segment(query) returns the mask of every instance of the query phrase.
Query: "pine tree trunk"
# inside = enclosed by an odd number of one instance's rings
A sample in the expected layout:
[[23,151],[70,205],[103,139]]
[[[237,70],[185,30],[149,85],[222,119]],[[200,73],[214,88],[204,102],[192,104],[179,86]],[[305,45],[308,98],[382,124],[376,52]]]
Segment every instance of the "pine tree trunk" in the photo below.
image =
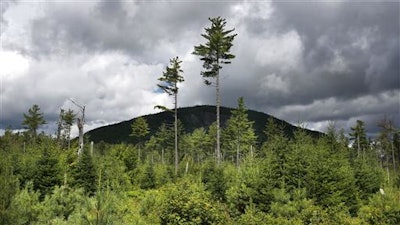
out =
[[216,80],[216,112],[217,116],[216,120],[217,124],[217,140],[216,149],[217,165],[219,165],[221,164],[221,160],[220,141],[220,104],[221,104],[220,99],[220,95],[219,76],[219,70],[217,71]]
[[175,93],[175,105],[174,114],[175,120],[174,124],[175,136],[175,175],[177,175],[178,171],[178,166],[179,162],[178,155],[178,135],[177,112],[177,93]]
[[138,148],[138,162],[141,163],[141,147],[139,143]]
[[387,153],[386,156],[386,166],[387,174],[388,184],[390,184],[390,178],[389,163],[389,157]]
[[161,158],[162,164],[162,165],[166,164],[164,162],[164,148],[162,148]]
[[357,137],[357,157],[361,156],[360,155],[360,143],[359,134]]

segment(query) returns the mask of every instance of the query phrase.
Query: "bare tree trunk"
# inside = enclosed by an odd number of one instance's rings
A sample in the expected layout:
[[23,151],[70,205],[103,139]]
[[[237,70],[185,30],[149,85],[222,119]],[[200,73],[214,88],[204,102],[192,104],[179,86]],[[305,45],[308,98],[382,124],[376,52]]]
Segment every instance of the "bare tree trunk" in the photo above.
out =
[[83,148],[83,121],[79,118],[78,117],[77,122],[79,133],[79,144],[78,155],[81,155]]
[[236,164],[239,169],[240,163],[240,148],[239,139],[237,139],[237,144],[236,159]]
[[395,175],[396,173],[396,162],[394,148],[393,142],[393,138],[392,137],[391,144],[392,157],[393,167],[393,171]]
[[58,122],[57,123],[57,139],[58,145],[59,143],[62,147],[61,141],[62,143],[61,139],[62,125],[62,118],[64,111],[63,109],[60,109],[60,113]]
[[64,176],[64,184],[62,185],[66,186],[67,184],[67,174],[65,171]]
[[387,165],[386,166],[387,174],[388,184],[390,184],[390,178],[389,163],[389,157],[387,153],[386,156],[386,161]]
[[67,130],[68,128],[67,132],[68,132],[67,137],[68,147],[68,151],[70,148],[70,139],[71,131],[71,127],[69,124],[68,126]]

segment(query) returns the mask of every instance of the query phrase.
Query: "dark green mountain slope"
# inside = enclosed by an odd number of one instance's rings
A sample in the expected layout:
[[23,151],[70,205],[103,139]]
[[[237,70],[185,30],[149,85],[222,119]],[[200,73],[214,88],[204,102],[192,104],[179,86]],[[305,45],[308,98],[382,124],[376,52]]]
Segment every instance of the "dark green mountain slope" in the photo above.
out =
[[[195,129],[200,127],[207,128],[216,120],[216,110],[215,106],[193,106],[195,107],[178,108],[178,119],[181,121],[186,132],[191,132]],[[86,133],[90,137],[88,138],[96,143],[102,141],[113,144],[118,143],[133,143],[135,142],[134,138],[129,136],[131,132],[131,125],[134,119],[102,127],[97,128]],[[268,118],[272,117],[277,124],[283,124],[285,128],[285,134],[289,137],[293,136],[294,131],[301,129],[286,122],[264,113],[252,110],[248,110],[248,116],[249,120],[254,121],[254,128],[259,139],[259,142],[264,142],[266,138],[263,131],[264,131]],[[170,124],[172,127],[173,121],[173,113],[169,112],[161,112],[156,114],[145,115],[144,117],[148,122],[150,130],[150,135],[154,134],[162,123]],[[221,107],[221,123],[223,128],[228,119],[230,118],[232,108]],[[313,137],[321,135],[319,132],[308,130],[304,130]]]

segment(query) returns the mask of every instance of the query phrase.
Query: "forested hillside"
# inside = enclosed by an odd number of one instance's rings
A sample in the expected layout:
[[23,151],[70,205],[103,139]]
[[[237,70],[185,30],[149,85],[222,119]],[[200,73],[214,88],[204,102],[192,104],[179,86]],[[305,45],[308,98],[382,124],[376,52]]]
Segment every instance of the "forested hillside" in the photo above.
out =
[[[131,125],[136,118],[133,119],[97,128],[87,132],[90,140],[96,143],[103,141],[103,142],[111,144],[126,143],[136,144],[139,140],[131,136]],[[199,106],[180,108],[178,110],[178,117],[184,131],[190,133],[197,129],[201,128],[208,129],[209,126],[216,121],[216,106],[212,106],[202,105],[204,106]],[[266,136],[264,133],[265,125],[268,119],[272,118],[276,124],[279,124],[283,126],[285,135],[292,137],[295,131],[303,128],[294,126],[282,120],[276,118],[264,113],[252,110],[248,110],[247,112],[249,120],[254,122],[253,126],[259,142],[260,144],[266,140]],[[174,122],[173,112],[164,111],[160,113],[142,116],[148,123],[150,137],[154,135],[162,124],[172,127]],[[221,107],[221,123],[224,128],[226,126],[226,122],[232,114],[233,108]],[[303,130],[311,136],[316,137],[323,134],[318,132],[305,129]]]
[[[395,225],[400,223],[400,178],[398,169],[400,153],[399,131],[383,125],[380,135],[374,139],[367,140],[364,122],[358,121],[348,136],[333,126],[321,137],[312,137],[304,130],[296,130],[292,138],[288,137],[283,127],[270,117],[263,125],[263,130],[268,139],[258,144],[253,122],[239,101],[238,109],[233,110],[223,129],[221,137],[222,162],[218,165],[215,160],[215,124],[208,128],[197,128],[190,132],[179,129],[179,161],[177,173],[174,172],[173,129],[162,124],[154,134],[142,138],[137,144],[116,144],[96,143],[92,148],[86,139],[83,154],[77,155],[78,143],[74,142],[68,147],[68,136],[51,137],[32,129],[22,133],[14,133],[9,130],[0,139],[0,180],[1,184],[0,207],[0,224],[167,224],[390,224]],[[132,122],[132,135],[139,124],[137,119]],[[142,117],[140,124],[146,129],[147,123]],[[354,142],[349,148],[349,141]]]

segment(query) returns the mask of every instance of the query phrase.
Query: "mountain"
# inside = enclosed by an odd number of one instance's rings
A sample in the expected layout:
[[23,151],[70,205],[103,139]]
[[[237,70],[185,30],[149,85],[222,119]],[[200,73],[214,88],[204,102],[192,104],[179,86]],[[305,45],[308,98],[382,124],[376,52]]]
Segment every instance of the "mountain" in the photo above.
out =
[[[204,106],[197,106],[181,108],[178,109],[178,119],[181,121],[186,132],[191,132],[197,128],[208,128],[212,123],[216,121],[216,107],[214,106],[202,105]],[[133,137],[129,136],[131,132],[131,125],[135,118],[133,119],[97,128],[87,132],[85,135],[88,135],[90,140],[96,143],[103,141],[110,144],[121,143],[134,143],[135,141]],[[303,128],[296,127],[285,121],[276,118],[264,113],[252,110],[247,111],[249,120],[254,122],[253,126],[260,143],[266,140],[266,136],[264,135],[264,131],[267,121],[271,116],[277,124],[283,124],[286,136],[291,137],[295,131]],[[147,121],[150,131],[150,136],[155,133],[162,123],[173,125],[174,118],[172,112],[165,112],[167,111],[143,116]],[[222,107],[220,108],[221,122],[221,126],[224,127],[224,126],[231,115],[232,108]],[[322,133],[305,129],[304,129],[308,134],[314,137],[322,135]]]

